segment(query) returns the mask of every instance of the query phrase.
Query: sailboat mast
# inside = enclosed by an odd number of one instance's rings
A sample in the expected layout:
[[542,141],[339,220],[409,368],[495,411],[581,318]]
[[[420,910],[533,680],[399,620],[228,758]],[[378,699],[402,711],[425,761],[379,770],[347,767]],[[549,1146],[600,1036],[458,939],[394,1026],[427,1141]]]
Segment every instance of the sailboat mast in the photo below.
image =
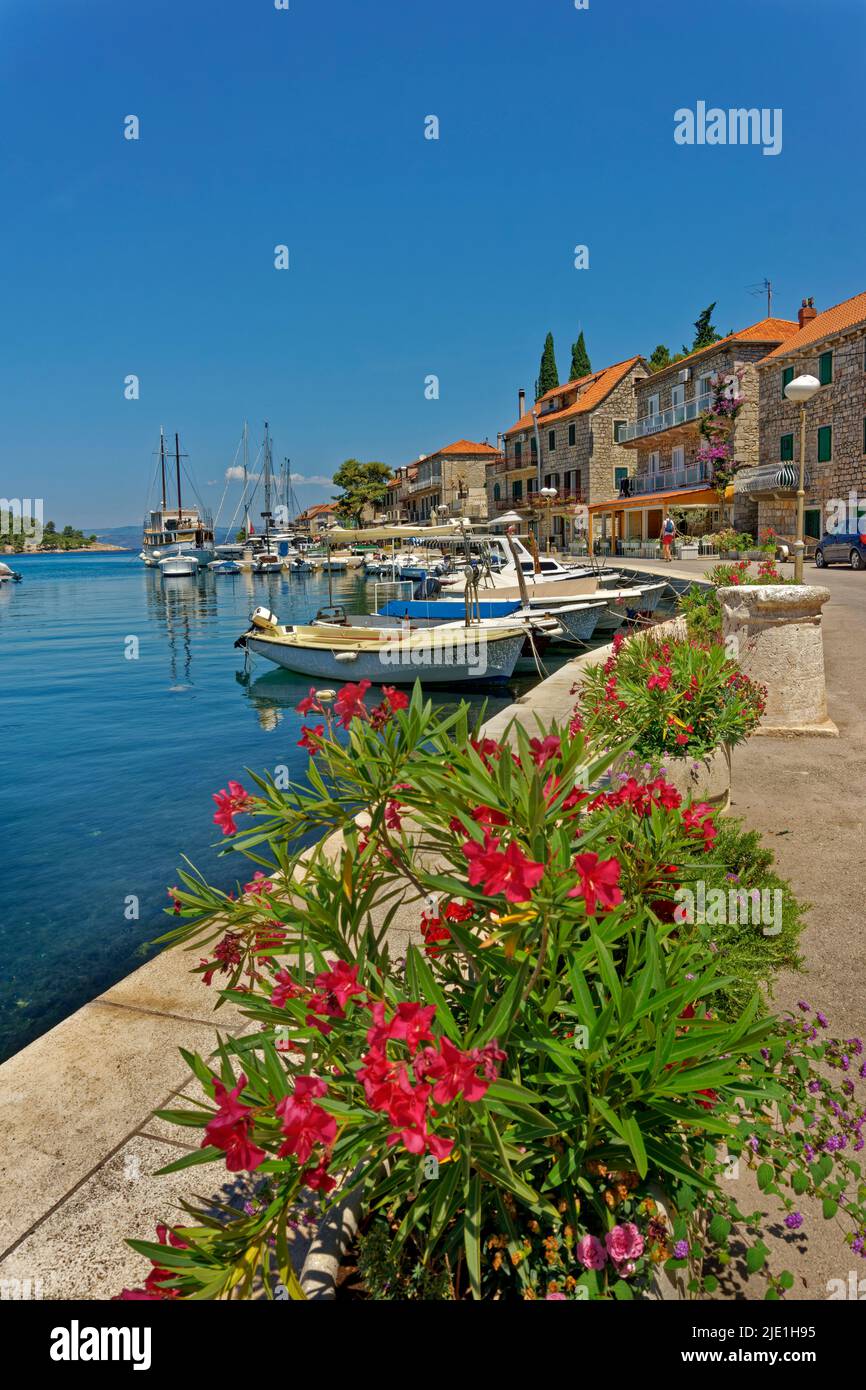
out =
[[245,419],[243,433],[243,495],[244,517],[244,529],[247,540],[250,534],[249,523],[248,475],[248,424]]
[[181,488],[180,453],[179,448],[179,436],[177,432],[175,435],[176,447],[176,471],[177,491],[178,513],[178,520],[180,521],[182,513]]
[[166,469],[165,448],[164,431],[161,426],[160,433],[160,451],[161,473],[162,511],[165,512],[167,504],[166,487]]
[[270,443],[268,429],[268,423],[266,420],[265,425],[264,454],[264,483],[265,515],[270,516],[271,510],[271,498],[272,476]]

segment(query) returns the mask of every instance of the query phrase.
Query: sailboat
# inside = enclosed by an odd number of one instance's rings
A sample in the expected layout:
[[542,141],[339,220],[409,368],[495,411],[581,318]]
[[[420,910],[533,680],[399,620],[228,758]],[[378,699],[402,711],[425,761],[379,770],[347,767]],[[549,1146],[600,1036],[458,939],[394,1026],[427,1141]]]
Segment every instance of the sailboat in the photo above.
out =
[[214,534],[212,517],[199,506],[184,505],[182,498],[181,475],[181,456],[178,433],[175,434],[176,506],[170,506],[167,497],[167,483],[165,437],[161,428],[159,452],[161,480],[161,505],[148,512],[144,522],[141,558],[147,567],[155,567],[164,559],[180,556],[187,560],[194,559],[197,565],[207,565],[214,557]]

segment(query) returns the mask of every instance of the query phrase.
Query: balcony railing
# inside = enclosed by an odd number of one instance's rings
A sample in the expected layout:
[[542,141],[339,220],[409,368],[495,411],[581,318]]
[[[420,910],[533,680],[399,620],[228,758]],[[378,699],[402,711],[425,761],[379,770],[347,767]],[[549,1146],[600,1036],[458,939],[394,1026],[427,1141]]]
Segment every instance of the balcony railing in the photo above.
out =
[[433,475],[419,478],[409,484],[405,490],[407,494],[411,495],[423,491],[441,487],[441,473]]
[[621,444],[633,442],[659,433],[675,427],[697,422],[700,416],[711,408],[714,397],[710,392],[671,407],[664,411],[626,424],[618,431],[617,442]]
[[[548,499],[541,498],[534,492],[516,497],[512,496],[496,500],[492,504],[497,511],[516,510],[533,510],[540,511],[547,507]],[[559,507],[586,504],[586,495],[580,491],[566,491],[557,494],[555,498],[549,500],[549,504],[554,511]]]
[[712,482],[713,473],[712,464],[705,462],[699,462],[680,468],[664,468],[657,472],[638,474],[626,480],[627,484],[627,491],[621,491],[620,497],[630,497],[681,488],[710,486]]

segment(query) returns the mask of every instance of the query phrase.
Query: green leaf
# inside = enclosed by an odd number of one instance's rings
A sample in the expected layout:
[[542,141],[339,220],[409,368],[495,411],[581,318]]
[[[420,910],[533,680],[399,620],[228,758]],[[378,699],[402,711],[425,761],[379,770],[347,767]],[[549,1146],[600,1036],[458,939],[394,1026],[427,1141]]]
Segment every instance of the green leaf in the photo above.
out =
[[827,1197],[822,1201],[822,1212],[825,1220],[829,1220],[833,1218],[838,1210],[838,1202],[831,1198]]
[[748,1248],[746,1252],[746,1263],[749,1273],[755,1273],[762,1269],[766,1260],[766,1253],[764,1248],[759,1245],[755,1245]]
[[710,1235],[715,1242],[720,1245],[724,1244],[727,1240],[732,1228],[732,1222],[720,1214],[716,1214],[711,1221],[709,1228]]
[[757,1182],[760,1189],[764,1192],[774,1182],[775,1174],[773,1166],[768,1163],[763,1163],[759,1165],[757,1172]]
[[473,1298],[477,1300],[481,1299],[481,1250],[480,1246],[481,1226],[481,1178],[477,1172],[470,1181],[467,1197],[467,1206],[464,1222],[464,1245],[467,1262],[467,1269]]

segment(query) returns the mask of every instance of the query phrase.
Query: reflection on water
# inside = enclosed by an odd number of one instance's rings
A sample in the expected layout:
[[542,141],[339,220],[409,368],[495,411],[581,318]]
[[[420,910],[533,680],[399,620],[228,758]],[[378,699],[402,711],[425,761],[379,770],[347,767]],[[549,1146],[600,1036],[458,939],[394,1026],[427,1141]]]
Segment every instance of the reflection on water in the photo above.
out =
[[[265,605],[286,622],[308,622],[331,598],[351,611],[366,612],[375,590],[358,572],[332,576],[332,593],[325,575],[214,576],[209,570],[187,579],[166,579],[131,555],[16,556],[24,583],[0,586],[0,724],[4,731],[4,755],[0,763],[0,834],[5,851],[0,879],[0,1056],[7,1056],[141,963],[148,943],[167,928],[163,905],[184,854],[218,885],[228,889],[245,870],[215,848],[212,794],[233,778],[244,782],[247,769],[270,770],[283,765],[299,777],[306,768],[306,755],[296,747],[303,721],[294,708],[310,683],[256,659],[248,671],[234,641],[247,628],[252,608]],[[487,699],[491,712],[504,706],[523,680]],[[137,916],[128,917],[128,900],[137,902]]]

